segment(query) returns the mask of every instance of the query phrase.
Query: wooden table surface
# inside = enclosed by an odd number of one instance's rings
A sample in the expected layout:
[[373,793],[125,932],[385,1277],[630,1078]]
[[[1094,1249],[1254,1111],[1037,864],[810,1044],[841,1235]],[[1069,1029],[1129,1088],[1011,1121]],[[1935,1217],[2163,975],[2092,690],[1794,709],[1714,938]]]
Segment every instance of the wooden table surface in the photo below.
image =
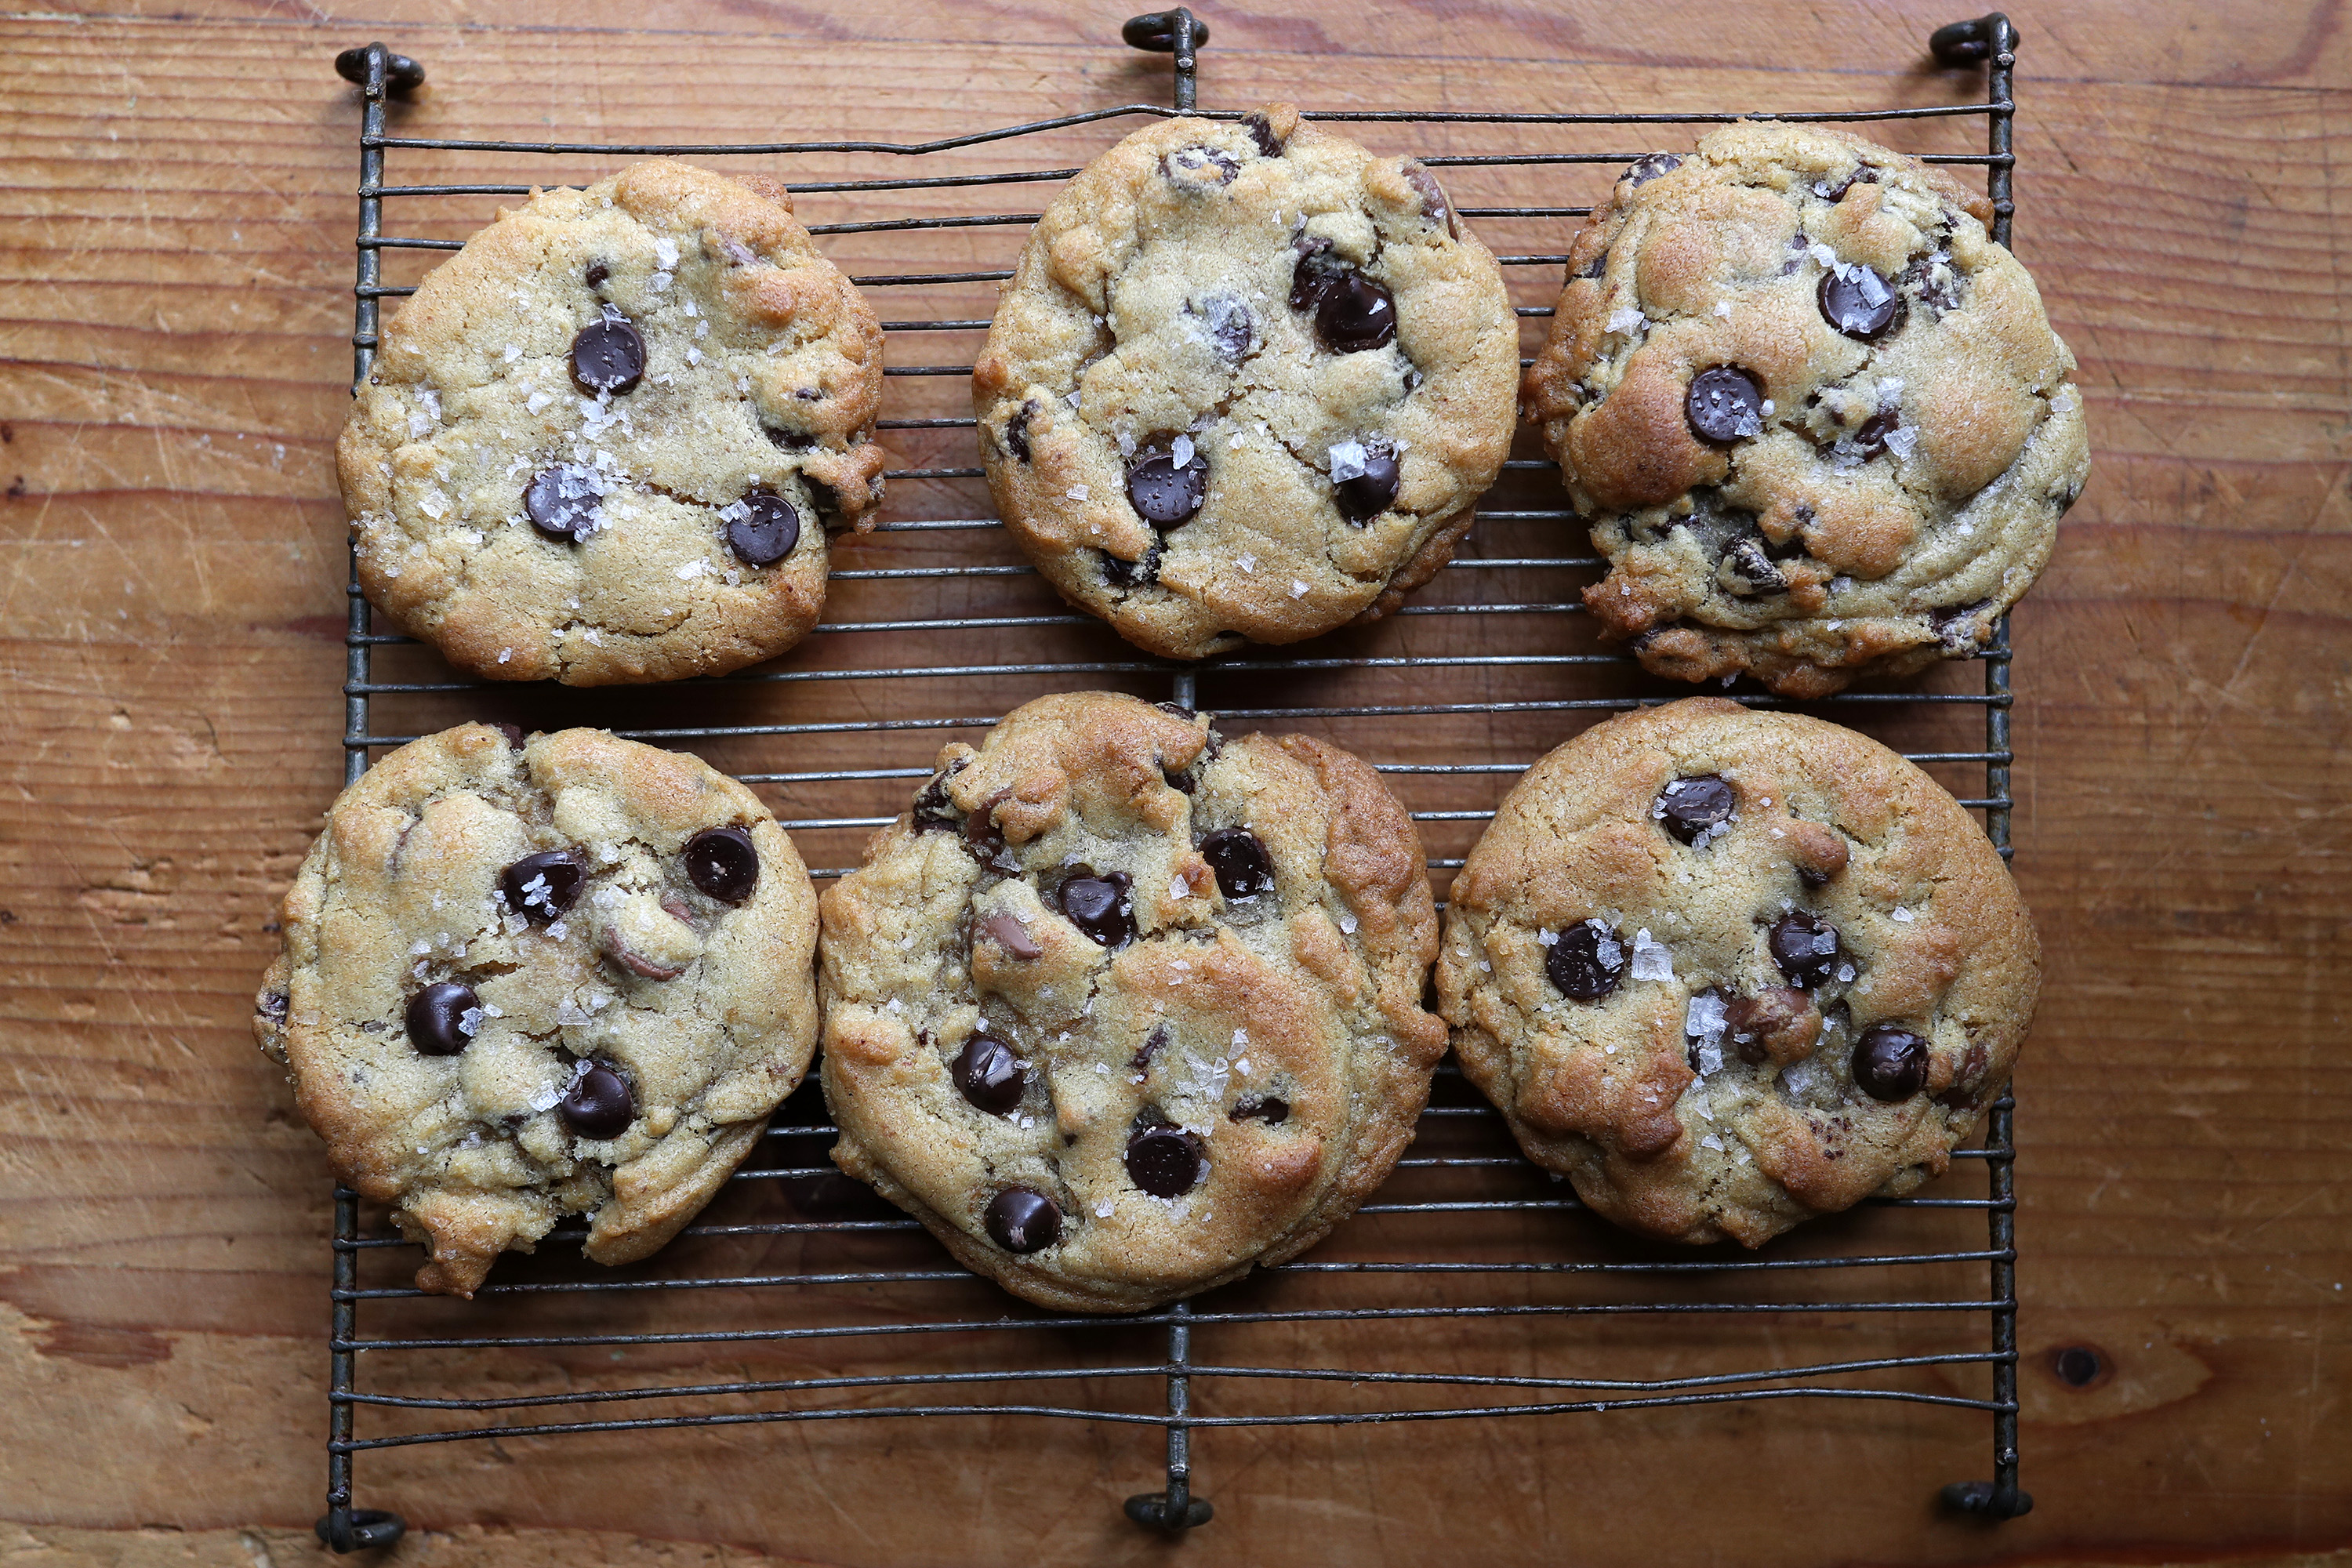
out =
[[[2022,3],[2018,247],[2081,362],[2097,468],[2044,579],[2016,616],[2017,869],[2051,955],[2040,1021],[2019,1075],[2021,1439],[2033,1514],[1996,1527],[1937,1513],[1934,1484],[1986,1473],[1984,1420],[1922,1407],[1806,1404],[1394,1427],[1216,1432],[1197,1477],[1218,1519],[1172,1548],[1117,1517],[1115,1500],[1152,1483],[1155,1434],[1069,1422],[824,1423],[560,1444],[454,1444],[425,1465],[370,1457],[360,1501],[408,1514],[400,1563],[1527,1562],[2296,1563],[2352,1561],[2352,1204],[2347,1203],[2346,706],[2352,489],[2352,45],[2339,0]],[[0,1557],[14,1564],[284,1563],[310,1557],[323,1485],[328,1173],[245,1023],[281,891],[341,779],[344,527],[330,459],[347,386],[357,97],[328,68],[334,50],[377,36],[426,62],[432,83],[394,118],[404,134],[584,139],[922,135],[1165,95],[1168,66],[1117,44],[1118,11],[1016,0],[535,6],[512,0],[390,0],[360,16],[254,0],[92,10],[64,0],[0,20]],[[1204,3],[1203,102],[1526,108],[1870,107],[1962,101],[1982,78],[1927,68],[1921,41],[1958,9],[1919,1]],[[949,515],[971,489],[911,487],[908,515]],[[2080,1345],[2102,1358],[2090,1387],[2070,1387],[2053,1358]]]

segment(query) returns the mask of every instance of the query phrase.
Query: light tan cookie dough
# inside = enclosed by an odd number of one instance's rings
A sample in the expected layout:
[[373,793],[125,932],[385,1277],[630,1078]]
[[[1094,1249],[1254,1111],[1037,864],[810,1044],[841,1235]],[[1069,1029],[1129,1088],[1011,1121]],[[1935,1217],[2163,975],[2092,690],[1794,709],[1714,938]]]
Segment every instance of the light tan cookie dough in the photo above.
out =
[[414,742],[385,757],[339,797],[283,905],[285,945],[256,999],[255,1033],[264,1050],[289,1068],[301,1111],[325,1142],[339,1176],[366,1197],[388,1203],[402,1231],[431,1250],[415,1280],[425,1290],[470,1296],[502,1249],[528,1250],[565,1214],[590,1215],[586,1255],[608,1265],[643,1258],[684,1227],[757,1143],[772,1110],[805,1074],[816,1038],[815,895],[793,846],[752,793],[697,760],[583,728],[513,740],[491,725],[471,723]]
[[974,370],[982,458],[998,509],[1015,539],[1065,599],[1110,622],[1130,643],[1168,658],[1196,658],[1251,641],[1283,644],[1388,614],[1447,562],[1503,460],[1514,426],[1517,329],[1495,258],[1465,228],[1431,173],[1411,159],[1378,158],[1341,136],[1304,124],[1290,105],[1274,105],[1239,123],[1178,118],[1136,132],[1093,163],[1053,202],[1031,235]]
[[1693,699],[1611,720],[1552,752],[1513,788],[1453,885],[1436,984],[1464,1072],[1499,1107],[1531,1160],[1570,1177],[1585,1204],[1626,1227],[1671,1240],[1759,1244],[1804,1219],[1874,1195],[1899,1196],[1940,1172],[2005,1086],[2039,993],[2039,949],[2032,924],[1998,855],[1966,811],[1916,767],[1864,736],[1808,717],[1748,710],[1722,699]]
[[1837,130],[1751,121],[1712,132],[1686,156],[1655,153],[1634,163],[1570,247],[1567,283],[1545,347],[1526,376],[1525,401],[1612,571],[1583,595],[1608,637],[1627,640],[1651,672],[1694,681],[1752,674],[1785,696],[1824,696],[1859,677],[1895,676],[1979,649],[2047,563],[2060,517],[2081,493],[2090,462],[2074,357],[2052,331],[2032,278],[1985,230],[1991,206],[1937,170]]
[[825,594],[828,530],[865,530],[881,498],[884,453],[871,439],[883,375],[880,326],[849,281],[814,249],[782,186],[756,175],[734,180],[666,160],[638,163],[589,188],[544,190],[474,237],[394,314],[338,444],[338,463],[365,594],[401,627],[476,677],[599,685],[724,673],[789,649],[817,622]]
[[935,777],[824,900],[824,1092],[842,1130],[835,1161],[926,1224],[964,1264],[1040,1306],[1090,1311],[1141,1310],[1294,1257],[1355,1209],[1411,1142],[1445,1031],[1420,1002],[1437,930],[1418,834],[1373,772],[1349,753],[1301,735],[1223,741],[1196,715],[1108,693],[1043,698],[1007,716],[979,749],[945,747]]

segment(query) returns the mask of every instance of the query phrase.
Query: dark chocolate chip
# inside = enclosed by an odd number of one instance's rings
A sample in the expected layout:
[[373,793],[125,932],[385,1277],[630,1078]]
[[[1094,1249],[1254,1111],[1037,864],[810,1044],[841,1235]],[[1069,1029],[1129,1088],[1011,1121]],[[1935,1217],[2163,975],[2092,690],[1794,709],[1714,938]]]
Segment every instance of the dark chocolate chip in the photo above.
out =
[[1769,988],[1752,996],[1734,997],[1725,1008],[1726,1035],[1741,1060],[1758,1065],[1770,1058],[1770,1043],[1811,1011],[1811,1001],[1803,991],[1788,987]]
[[1282,155],[1284,144],[1275,134],[1265,114],[1254,112],[1245,116],[1243,122],[1260,153],[1267,158]]
[[571,374],[582,393],[592,396],[601,393],[625,393],[637,385],[646,372],[646,355],[645,342],[635,327],[625,319],[611,314],[580,330],[571,348]]
[[1002,828],[994,819],[994,807],[1004,796],[1005,792],[1000,792],[982,804],[964,822],[963,834],[967,848],[982,865],[1004,875],[1014,875],[1019,869],[1018,862],[1009,849]]
[[1824,273],[1818,289],[1818,306],[1824,319],[1840,332],[1857,341],[1873,342],[1886,335],[1899,324],[1905,313],[1902,299],[1885,277],[1864,265],[1843,266]]
[[1273,889],[1275,879],[1271,861],[1261,841],[1246,828],[1235,827],[1216,830],[1204,837],[1200,847],[1202,855],[1214,871],[1219,887],[1227,899],[1237,900],[1252,898]]
[[1899,411],[1887,409],[1874,414],[1854,431],[1851,438],[1865,458],[1875,456],[1886,449],[1887,437],[1900,426]]
[[525,512],[533,527],[547,538],[576,544],[595,530],[600,521],[600,476],[582,465],[564,464],[540,472],[525,489],[522,498]]
[[1156,583],[1162,547],[1156,542],[1147,547],[1144,556],[1139,561],[1130,562],[1107,552],[1099,552],[1106,584],[1122,587],[1147,586]]
[[1929,1052],[1928,1042],[1916,1034],[1890,1024],[1879,1024],[1864,1031],[1853,1051],[1852,1068],[1854,1083],[1875,1100],[1890,1103],[1905,1101],[1919,1092],[1927,1079]]
[[749,833],[734,826],[702,830],[687,843],[683,858],[688,879],[705,894],[726,902],[740,904],[751,896],[759,883],[761,868],[758,854]]
[[780,449],[789,451],[806,451],[814,447],[817,438],[810,434],[772,426],[764,426],[763,430],[772,444]]
[[518,751],[522,750],[526,743],[525,732],[519,725],[502,721],[488,721],[490,727],[499,731],[505,739],[509,748]]
[[1725,560],[1746,592],[1752,595],[1769,595],[1785,592],[1788,586],[1787,578],[1770,555],[1769,546],[1759,534],[1749,534],[1735,539],[1726,549]]
[[1239,160],[1221,149],[1197,144],[1180,148],[1166,155],[1163,161],[1163,174],[1181,189],[1197,193],[1212,185],[1219,186],[1229,184],[1239,172]]
[[1957,650],[1976,646],[1990,634],[1990,621],[1979,622],[1979,618],[1991,605],[1990,598],[1959,605],[1939,606],[1929,611],[1928,618],[1944,647]]
[[767,566],[785,558],[797,546],[803,529],[798,510],[784,498],[768,490],[754,490],[746,494],[739,504],[741,511],[728,521],[727,539],[730,550],[745,563],[754,566]]
[[1805,910],[1790,910],[1770,928],[1769,948],[1780,972],[1794,985],[1810,990],[1829,980],[1843,952],[1840,933],[1833,926]]
[[1136,928],[1129,895],[1129,880],[1125,873],[1115,871],[1098,875],[1083,867],[1061,882],[1056,895],[1063,915],[1084,934],[1100,945],[1110,948],[1120,947],[1134,937]]
[[592,289],[598,288],[610,278],[610,269],[606,263],[598,261],[593,263],[586,268],[584,276],[586,286]]
[[951,769],[933,776],[918,795],[911,808],[914,830],[918,831],[959,830],[962,825],[961,815],[956,811],[948,789],[948,782],[957,769]]
[[1729,820],[1737,803],[1733,787],[1717,774],[1687,776],[1669,782],[1659,796],[1653,815],[1667,833],[1685,845],[1696,843],[1701,835]]
[[1232,1121],[1261,1119],[1270,1125],[1277,1125],[1286,1120],[1290,1109],[1286,1101],[1276,1095],[1245,1096],[1237,1100],[1229,1114]]
[[1388,510],[1396,499],[1400,479],[1399,467],[1392,454],[1366,446],[1362,471],[1349,478],[1334,482],[1334,500],[1340,513],[1352,524],[1362,525]]
[[1153,706],[1188,723],[1195,721],[1199,717],[1196,710],[1173,701],[1156,701]]
[[1181,1128],[1164,1124],[1138,1129],[1132,1132],[1124,1157],[1129,1178],[1141,1190],[1159,1198],[1175,1198],[1190,1191],[1205,1178],[1208,1165],[1204,1145],[1198,1136]]
[[[1948,253],[1937,252],[1911,260],[1897,280],[1904,289],[1917,298],[1937,316],[1951,311],[1958,303],[1961,276],[1952,266]],[[1939,268],[1946,276],[1937,278]]]
[[1561,931],[1546,954],[1545,970],[1554,987],[1570,999],[1588,1003],[1601,1000],[1617,989],[1625,968],[1625,947],[1618,933],[1599,921],[1587,921]]
[[1186,314],[1198,318],[1205,333],[1221,359],[1230,364],[1237,364],[1248,356],[1260,339],[1257,319],[1246,302],[1230,294],[1209,294],[1186,305]]
[[1700,440],[1715,445],[1727,446],[1761,433],[1762,389],[1752,374],[1736,366],[1716,366],[1695,375],[1686,396],[1686,416],[1690,427]]
[[1003,1041],[982,1032],[971,1035],[950,1066],[950,1076],[956,1088],[971,1105],[992,1115],[1006,1115],[1018,1107],[1027,1082],[1012,1049]]
[[1131,1071],[1139,1075],[1148,1074],[1153,1057],[1170,1043],[1171,1037],[1165,1026],[1154,1027],[1140,1047],[1133,1053],[1129,1065]]
[[565,1121],[582,1137],[599,1140],[614,1138],[625,1131],[635,1117],[634,1095],[629,1083],[617,1070],[603,1063],[594,1063],[572,1083],[557,1107]]
[[584,860],[576,850],[546,851],[528,856],[505,868],[500,876],[501,893],[507,907],[540,925],[551,924],[574,904],[583,888],[586,873]]
[[442,982],[426,986],[410,998],[404,1012],[407,1038],[418,1052],[430,1056],[452,1056],[465,1049],[480,1024],[478,1012],[470,1022],[465,1015],[479,1008],[477,994],[468,986],[456,982]]
[[1028,430],[1031,420],[1042,410],[1036,399],[1029,399],[1008,418],[1003,428],[1004,444],[1017,460],[1025,463],[1031,461],[1032,451],[1028,438]]
[[[1350,269],[1321,275],[1322,280],[1313,288],[1311,304],[1318,338],[1326,349],[1337,354],[1381,349],[1393,340],[1397,327],[1392,300],[1389,289]],[[1299,289],[1295,282],[1292,296],[1294,305],[1298,303]]]
[[1620,184],[1628,182],[1636,188],[1678,168],[1683,161],[1681,157],[1668,153],[1655,152],[1639,158],[1627,166],[1620,177]]
[[262,1016],[274,1020],[282,1021],[289,1015],[290,998],[286,992],[273,991],[263,994],[258,1000],[257,1007]]
[[1187,522],[1205,501],[1209,473],[1207,458],[1196,447],[1181,468],[1168,451],[1150,451],[1140,455],[1129,470],[1126,482],[1128,495],[1137,512],[1158,529],[1166,530]]
[[1027,1187],[1010,1187],[998,1194],[985,1210],[984,1226],[989,1237],[1002,1248],[1017,1255],[1029,1254],[1051,1246],[1060,1237],[1062,1213],[1053,1200]]
[[1424,215],[1433,223],[1442,225],[1452,237],[1458,237],[1460,231],[1455,213],[1439,182],[1426,168],[1416,163],[1408,162],[1404,167],[1405,178],[1422,197]]

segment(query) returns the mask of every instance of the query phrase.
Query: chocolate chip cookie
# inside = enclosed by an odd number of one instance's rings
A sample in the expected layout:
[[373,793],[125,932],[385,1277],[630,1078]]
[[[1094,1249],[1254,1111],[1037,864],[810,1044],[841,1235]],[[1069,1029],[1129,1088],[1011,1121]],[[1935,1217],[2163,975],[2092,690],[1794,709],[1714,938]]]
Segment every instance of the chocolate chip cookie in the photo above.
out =
[[1896,676],[1979,649],[2047,563],[2060,517],[2081,493],[2090,461],[2074,357],[2051,330],[2032,279],[1985,231],[1991,206],[1935,169],[1840,131],[1753,121],[1711,132],[1686,157],[1657,153],[1633,164],[1570,248],[1566,286],[1546,345],[1526,377],[1526,402],[1612,570],[1583,596],[1607,636],[1628,641],[1651,672],[1692,680],[1751,673],[1785,696],[1820,697],[1859,677]]
[[1808,717],[1748,710],[1722,699],[1692,699],[1601,723],[1546,756],[1513,788],[1453,885],[1436,983],[1464,1072],[1499,1106],[1530,1159],[1571,1179],[1585,1204],[1626,1227],[1672,1240],[1758,1245],[1811,1215],[1905,1193],[1938,1173],[2004,1088],[2039,992],[2039,942],[2001,860],[1968,813],[1920,770],[1863,735]]
[[285,946],[257,995],[253,1026],[265,1051],[288,1068],[300,1106],[345,1183],[389,1205],[402,1231],[431,1250],[415,1280],[425,1290],[470,1296],[501,1249],[529,1250],[565,1214],[589,1215],[586,1255],[608,1265],[643,1258],[684,1227],[759,1141],[770,1112],[804,1075],[816,1038],[814,891],[792,844],[751,792],[697,760],[582,728],[530,738],[473,723],[413,742],[386,757],[339,797],[284,903]]
[[926,1224],[964,1264],[1044,1307],[1090,1311],[1136,1310],[1195,1292],[1297,1254],[1354,1210],[1409,1143],[1445,1037],[1443,1023],[1419,1005],[1437,929],[1415,828],[1370,769],[1349,753],[1305,736],[1222,738],[1197,714],[1108,693],[1078,693],[1034,700],[1004,719],[978,749],[950,743],[931,780],[823,901],[824,1084],[841,1132],[835,1161]]
[[1447,562],[1503,459],[1513,428],[1517,329],[1496,261],[1465,227],[1433,176],[1412,159],[1380,158],[1276,104],[1239,122],[1178,118],[1135,133],[1092,163],[1052,203],[1031,235],[974,369],[975,407],[992,494],[1013,537],[1063,596],[1151,653],[1193,659],[1252,641],[1284,644],[1387,614]]
[[883,451],[870,439],[882,382],[882,332],[852,284],[815,251],[781,186],[756,176],[732,180],[667,161],[637,163],[589,188],[546,190],[472,237],[393,318],[337,447],[362,588],[379,610],[476,677],[600,685],[727,672],[790,648],[817,622],[825,592],[828,530],[866,529],[881,496]]

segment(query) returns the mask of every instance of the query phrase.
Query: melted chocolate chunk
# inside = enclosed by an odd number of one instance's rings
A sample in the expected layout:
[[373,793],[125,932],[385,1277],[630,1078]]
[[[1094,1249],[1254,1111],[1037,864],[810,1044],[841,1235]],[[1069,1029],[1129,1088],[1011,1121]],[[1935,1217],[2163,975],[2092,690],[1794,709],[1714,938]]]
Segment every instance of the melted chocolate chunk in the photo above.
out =
[[765,489],[748,492],[740,503],[743,512],[728,522],[727,538],[730,548],[746,565],[760,566],[771,565],[790,554],[801,539],[802,522],[798,511],[785,498]]
[[571,375],[576,386],[586,395],[627,393],[641,381],[647,363],[644,340],[634,324],[614,313],[583,327],[574,338],[571,351]]
[[1726,1037],[1742,1061],[1758,1065],[1771,1058],[1770,1047],[1811,1010],[1811,1002],[1805,993],[1791,987],[1769,988],[1753,996],[1735,997],[1725,1006]]
[[1032,451],[1028,437],[1028,428],[1033,418],[1042,410],[1036,400],[1029,399],[1009,417],[1003,428],[1004,444],[1016,459],[1025,464],[1031,460]]
[[998,909],[982,922],[982,931],[1011,957],[1018,961],[1032,961],[1043,955],[1044,951],[1020,916],[1010,909]]
[[1770,928],[1769,946],[1777,965],[1792,985],[1810,990],[1830,980],[1843,952],[1840,931],[1833,926],[1805,910],[1790,910]]
[[1136,927],[1129,895],[1129,880],[1125,873],[1115,871],[1099,875],[1081,866],[1061,882],[1056,895],[1062,914],[1086,936],[1106,948],[1119,948],[1135,936]]
[[586,285],[592,289],[597,288],[608,279],[610,275],[609,266],[602,261],[593,262],[586,269],[584,276]]
[[585,861],[576,850],[545,851],[523,858],[504,868],[500,875],[500,889],[506,905],[537,925],[550,925],[574,904],[585,881]]
[[1885,336],[1900,324],[1905,313],[1902,299],[1885,277],[1866,266],[1853,265],[1825,272],[1818,289],[1818,306],[1824,319],[1840,332],[1857,341],[1874,342]]
[[1148,547],[1141,560],[1130,562],[1107,552],[1100,552],[1105,580],[1110,585],[1124,587],[1148,586],[1157,582],[1162,547],[1156,542]]
[[1897,280],[1903,289],[1918,299],[1935,315],[1939,317],[1956,308],[1959,301],[1961,279],[1948,252],[1938,252],[1911,260]]
[[1239,160],[1221,149],[1198,144],[1179,148],[1165,156],[1162,166],[1165,176],[1181,189],[1196,193],[1209,187],[1229,184],[1239,172]]
[[1886,449],[1887,437],[1900,426],[1899,412],[1894,409],[1886,409],[1874,414],[1853,432],[1852,438],[1864,458],[1874,457]]
[[1247,358],[1259,341],[1257,318],[1245,302],[1229,294],[1211,294],[1186,305],[1186,314],[1200,320],[1202,329],[1222,360],[1230,364],[1237,364]]
[[1727,447],[1761,433],[1763,394],[1759,384],[1750,374],[1738,366],[1718,366],[1702,371],[1694,377],[1686,396],[1686,418],[1693,432],[1702,442]]
[[1000,791],[975,809],[965,821],[963,830],[966,847],[983,867],[1007,876],[1017,874],[1020,868],[1017,859],[1009,849],[1002,828],[994,820],[994,807],[1006,795]]
[[1333,488],[1335,504],[1349,523],[1360,526],[1390,509],[1396,497],[1400,480],[1399,466],[1391,454],[1366,445],[1361,471],[1347,479],[1335,480]]
[[1027,1081],[1012,1049],[1003,1041],[986,1034],[974,1033],[950,1064],[950,1076],[956,1088],[971,1105],[992,1115],[1006,1115],[1018,1108]]
[[1678,168],[1683,161],[1681,157],[1668,153],[1655,152],[1636,160],[1627,166],[1620,177],[1620,183],[1629,182],[1636,188]]
[[[477,994],[468,986],[456,982],[442,982],[426,986],[410,998],[404,1013],[407,1037],[415,1049],[427,1056],[450,1056],[465,1050],[481,1022]],[[466,1016],[470,1012],[476,1016],[469,1021]]]
[[987,1207],[982,1223],[989,1236],[1001,1248],[1019,1256],[1033,1253],[1053,1245],[1060,1237],[1062,1213],[1050,1198],[1031,1189],[1015,1186],[999,1193]]
[[1159,1198],[1175,1198],[1192,1190],[1206,1177],[1208,1167],[1205,1147],[1197,1135],[1179,1127],[1162,1124],[1136,1129],[1131,1134],[1123,1158],[1131,1181],[1141,1190]]
[[1274,870],[1262,841],[1244,827],[1217,829],[1205,837],[1200,847],[1202,855],[1214,871],[1219,887],[1228,900],[1249,899],[1272,890],[1275,884]]
[[585,467],[565,463],[539,473],[525,489],[522,499],[525,512],[533,527],[546,538],[577,544],[595,530],[599,522],[601,478]]
[[1450,237],[1458,237],[1460,231],[1455,213],[1437,179],[1424,167],[1416,163],[1408,163],[1404,169],[1405,178],[1422,197],[1424,216],[1432,222],[1444,226]]
[[1280,156],[1284,151],[1284,144],[1275,134],[1265,116],[1261,113],[1254,112],[1245,116],[1243,122],[1260,153],[1267,157]]
[[497,730],[502,734],[510,749],[521,751],[526,743],[525,732],[519,725],[502,721],[488,721],[490,727]]
[[1597,921],[1588,921],[1564,930],[1546,953],[1545,971],[1554,987],[1570,999],[1586,1003],[1598,1002],[1617,989],[1625,968],[1625,947],[1618,933]]
[[1318,339],[1328,352],[1342,354],[1380,349],[1394,340],[1396,326],[1391,290],[1351,268],[1315,271],[1302,265],[1290,292],[1293,308],[1312,310]]
[[1128,495],[1137,512],[1158,530],[1168,530],[1188,521],[1204,503],[1210,469],[1205,455],[1196,447],[1180,468],[1170,451],[1148,451],[1139,455],[1129,470],[1126,482]]
[[1769,595],[1785,592],[1788,586],[1787,578],[1770,555],[1768,546],[1760,534],[1750,534],[1736,539],[1727,547],[1724,559],[1747,594]]
[[599,1140],[614,1138],[625,1131],[635,1118],[634,1094],[628,1082],[617,1070],[603,1063],[595,1063],[572,1083],[557,1108],[571,1129],[584,1138]]
[[1960,605],[1939,606],[1929,611],[1928,619],[1945,647],[1956,649],[1975,646],[1990,633],[1989,622],[1979,630],[1977,618],[1992,604],[1989,598]]
[[917,796],[912,806],[912,826],[917,832],[961,829],[962,820],[952,804],[947,784],[955,770],[951,769],[933,776]]
[[1877,1100],[1895,1104],[1918,1094],[1927,1080],[1929,1049],[1927,1041],[1916,1034],[1889,1024],[1879,1024],[1864,1032],[1852,1055],[1852,1071],[1855,1084]]
[[1170,1043],[1171,1037],[1166,1026],[1156,1026],[1150,1032],[1141,1046],[1133,1053],[1129,1065],[1131,1071],[1139,1075],[1148,1074],[1153,1057]]
[[1737,802],[1734,788],[1717,774],[1694,775],[1670,782],[1660,795],[1653,816],[1668,834],[1687,846],[1730,818]]
[[1278,1125],[1287,1119],[1290,1109],[1286,1101],[1277,1095],[1244,1096],[1236,1101],[1229,1114],[1232,1121],[1255,1119],[1264,1121],[1270,1125]]
[[803,451],[811,449],[816,445],[816,437],[805,433],[772,426],[764,426],[763,430],[771,443],[780,449],[789,451]]
[[753,893],[760,879],[760,860],[750,834],[736,826],[705,829],[688,841],[682,856],[688,879],[701,892],[726,902],[740,904]]

